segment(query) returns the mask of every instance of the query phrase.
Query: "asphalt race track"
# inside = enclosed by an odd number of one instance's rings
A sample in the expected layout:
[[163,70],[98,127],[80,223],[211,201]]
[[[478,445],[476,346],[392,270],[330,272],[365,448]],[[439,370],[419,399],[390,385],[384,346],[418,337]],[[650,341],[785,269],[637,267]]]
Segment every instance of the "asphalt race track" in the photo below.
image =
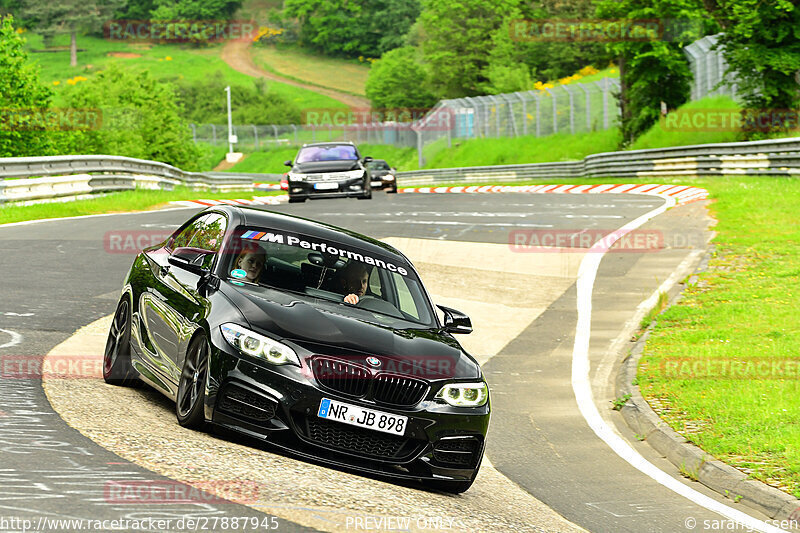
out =
[[[407,252],[438,302],[469,312],[473,319],[475,338],[463,337],[464,346],[481,360],[492,390],[493,411],[487,451],[488,462],[472,489],[463,495],[449,496],[298,461],[234,437],[183,433],[173,418],[170,403],[153,391],[112,389],[92,378],[47,386],[55,411],[39,378],[0,373],[0,531],[23,529],[3,526],[2,519],[92,519],[197,518],[215,524],[217,532],[234,529],[218,521],[225,516],[262,521],[260,530],[297,531],[419,530],[642,531],[701,531],[704,520],[724,520],[721,516],[673,492],[628,464],[595,435],[578,408],[570,377],[577,320],[575,280],[583,251],[549,254],[515,250],[508,243],[514,229],[556,234],[607,233],[664,204],[662,198],[630,195],[424,194],[375,195],[372,201],[340,200],[315,201],[269,208],[336,224],[388,241]],[[0,363],[39,360],[80,329],[113,313],[133,252],[113,245],[119,235],[167,235],[193,213],[192,208],[0,226]],[[675,473],[674,467],[636,439],[610,405],[617,362],[608,352],[636,308],[680,265],[699,260],[708,235],[704,206],[698,202],[669,210],[641,227],[666,245],[657,251],[628,250],[604,255],[595,281],[589,354],[591,387],[599,413],[646,459],[685,484],[719,502],[726,500]],[[114,481],[202,480],[204,475],[230,480],[263,469],[267,501],[234,503],[218,499],[156,505],[115,501],[108,493]],[[168,529],[152,522],[141,531],[184,530],[173,523]],[[410,518],[412,524],[376,520]]]

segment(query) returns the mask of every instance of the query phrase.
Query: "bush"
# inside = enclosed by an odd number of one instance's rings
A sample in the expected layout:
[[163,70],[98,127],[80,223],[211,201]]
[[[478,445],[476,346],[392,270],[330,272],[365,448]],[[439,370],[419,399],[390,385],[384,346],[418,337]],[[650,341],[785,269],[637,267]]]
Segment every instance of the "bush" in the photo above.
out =
[[[38,69],[27,61],[27,55],[23,48],[24,41],[14,29],[12,16],[0,19],[0,110],[27,109],[38,109],[48,107],[51,95],[50,89],[40,84]],[[13,114],[4,116],[0,115],[0,157],[13,157],[39,155],[45,155],[51,151],[50,140],[46,131],[27,130],[11,123]]]
[[70,88],[65,96],[68,106],[75,108],[96,108],[102,111],[103,120],[101,128],[84,132],[70,140],[70,145],[62,147],[62,151],[68,150],[75,153],[120,155],[164,162],[186,170],[196,170],[200,152],[192,141],[190,129],[181,114],[174,87],[170,84],[155,80],[146,72],[132,74],[114,63],[85,82]]
[[416,49],[412,47],[402,47],[390,51],[384,54],[380,60],[373,63],[369,73],[365,88],[366,95],[370,99],[373,109],[387,109],[408,107],[413,108],[424,108],[429,107],[436,103],[436,98],[427,88],[427,75],[425,70],[416,59]]
[[[301,111],[298,107],[284,97],[268,90],[267,82],[262,79],[255,79],[252,86],[231,86],[232,115],[234,124],[295,124],[300,122]],[[224,88],[228,85],[221,71],[218,71],[202,82],[177,80],[178,96],[183,108],[182,117],[193,123],[227,123],[227,102]]]

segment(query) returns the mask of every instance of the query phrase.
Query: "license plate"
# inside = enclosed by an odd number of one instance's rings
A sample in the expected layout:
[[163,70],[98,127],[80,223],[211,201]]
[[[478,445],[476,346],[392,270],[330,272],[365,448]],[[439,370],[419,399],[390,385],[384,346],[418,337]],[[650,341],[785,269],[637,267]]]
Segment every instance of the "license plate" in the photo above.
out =
[[354,405],[323,398],[318,411],[318,417],[395,435],[404,435],[408,418],[404,416],[391,414],[364,408]]
[[313,187],[317,190],[325,190],[338,189],[338,183],[328,183],[322,182],[324,183],[316,183]]
[[371,186],[378,186],[382,185],[382,182],[380,181],[371,181]]

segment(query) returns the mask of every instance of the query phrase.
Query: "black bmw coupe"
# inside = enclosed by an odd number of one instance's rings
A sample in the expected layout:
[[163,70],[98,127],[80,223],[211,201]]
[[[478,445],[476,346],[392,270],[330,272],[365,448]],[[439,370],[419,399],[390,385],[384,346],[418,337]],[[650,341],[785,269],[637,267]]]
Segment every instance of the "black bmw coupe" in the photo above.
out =
[[103,369],[105,381],[122,386],[144,381],[174,400],[179,424],[199,429],[211,424],[258,438],[299,456],[392,477],[419,480],[436,489],[456,493],[469,489],[480,467],[490,415],[489,390],[479,366],[452,335],[472,331],[469,317],[439,305],[444,317],[441,321],[413,266],[403,254],[387,244],[344,229],[296,217],[250,208],[217,205],[192,217],[163,244],[146,249],[137,256],[125,280],[105,349]]

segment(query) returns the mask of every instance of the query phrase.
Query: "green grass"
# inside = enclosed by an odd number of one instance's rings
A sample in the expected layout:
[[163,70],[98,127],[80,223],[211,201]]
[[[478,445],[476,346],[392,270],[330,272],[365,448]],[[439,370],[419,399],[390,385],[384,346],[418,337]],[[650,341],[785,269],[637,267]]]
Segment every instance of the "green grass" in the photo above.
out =
[[[205,199],[251,199],[255,195],[251,192],[211,193],[193,191],[187,188],[177,188],[172,191],[141,189],[110,194],[91,199],[31,205],[29,206],[5,205],[0,208],[0,224],[33,220],[77,216],[94,214],[124,212],[146,210],[165,206],[171,201]],[[276,191],[260,192],[256,196],[263,196],[281,193]]]
[[[221,71],[226,81],[233,85],[251,85],[253,78],[232,69],[220,57],[221,43],[199,48],[193,48],[187,45],[171,44],[150,45],[138,43],[114,42],[91,36],[78,36],[78,47],[87,49],[78,53],[78,67],[69,67],[69,50],[49,53],[30,53],[29,58],[41,66],[41,79],[56,90],[54,99],[56,106],[63,101],[63,91],[69,87],[68,80],[80,75],[87,78],[113,61],[135,71],[148,71],[158,79],[171,79],[202,80],[215,71]],[[277,82],[268,81],[269,89],[295,103],[301,108],[345,108],[343,103],[312,91]],[[27,49],[42,49],[41,37],[26,31]],[[68,35],[59,35],[54,40],[54,46],[68,46]],[[115,53],[140,55],[138,57],[114,57],[110,55]]]
[[644,395],[674,429],[712,455],[800,498],[800,382],[798,372],[782,377],[756,371],[745,376],[709,378],[701,374],[692,374],[691,366],[681,366],[686,372],[666,372],[670,365],[683,361],[720,364],[724,361],[796,361],[800,352],[800,330],[797,326],[797,300],[800,293],[800,228],[796,207],[800,202],[800,178],[747,178],[711,180],[682,180],[707,188],[715,201],[710,207],[717,220],[716,253],[697,283],[685,290],[683,299],[660,315],[645,348],[639,370],[639,384]]
[[294,80],[347,93],[363,96],[365,92],[365,85],[369,69],[369,63],[361,63],[356,60],[348,60],[323,56],[303,49],[295,45],[287,45],[253,46],[250,51],[256,65],[274,73]]

